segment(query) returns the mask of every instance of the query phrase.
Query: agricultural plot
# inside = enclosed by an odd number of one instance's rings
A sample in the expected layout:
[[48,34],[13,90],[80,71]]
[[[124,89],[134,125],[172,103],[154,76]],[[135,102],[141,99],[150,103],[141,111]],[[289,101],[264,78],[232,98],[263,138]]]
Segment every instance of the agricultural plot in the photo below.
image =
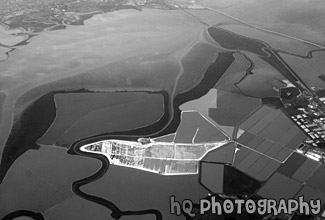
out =
[[175,160],[171,162],[171,164],[170,168],[168,171],[172,174],[197,174],[198,172],[198,161],[194,160],[189,160],[183,161]]
[[252,150],[252,149],[244,147],[242,147],[236,152],[235,156],[233,166],[242,172],[246,174],[259,181],[264,181],[268,179],[279,167],[281,163],[267,156]]
[[[284,161],[279,161],[266,154],[269,152],[262,153],[247,147],[241,147],[239,151],[236,154],[234,161],[234,167],[255,179],[262,182],[262,187],[258,190],[257,194],[265,198],[269,198],[278,200],[281,199],[288,199],[297,198],[303,194],[305,200],[309,201],[311,199],[322,199],[321,203],[324,204],[325,192],[324,183],[325,185],[325,179],[322,174],[324,171],[324,166],[317,162],[298,153],[291,153],[289,157]],[[268,146],[274,147],[271,142]],[[265,140],[261,145],[265,145]]]
[[198,159],[204,155],[209,149],[209,147],[213,147],[213,145],[207,146],[207,147],[203,145],[203,144],[199,146],[193,145],[185,145],[177,144],[175,150],[175,155],[176,159]]
[[313,174],[307,182],[309,186],[313,187],[320,190],[324,193],[325,193],[325,178],[323,174],[325,170],[325,165],[323,164],[318,167],[318,168]]
[[216,108],[217,106],[217,98],[218,90],[216,89],[211,89],[207,94],[197,99],[189,101],[183,104],[179,107],[182,111],[196,111],[203,115],[203,116],[208,117],[209,109],[212,108]]
[[308,202],[312,201],[310,200],[315,200],[319,199],[321,201],[321,205],[323,208],[324,211],[325,195],[325,193],[319,190],[313,188],[309,186],[306,185],[296,194],[295,199],[297,199],[301,196],[303,196],[304,200]]
[[170,134],[163,136],[155,138],[152,139],[156,142],[173,142],[175,137],[175,133],[171,133],[173,134]]
[[224,175],[223,180],[224,178],[223,187],[223,192],[226,194],[232,194],[239,195],[237,194],[246,195],[251,195],[256,192],[256,190],[260,188],[261,184],[258,181],[237,169],[232,166],[226,165],[224,165]]
[[175,158],[175,147],[174,145],[158,144],[154,144],[156,145],[152,145],[150,148],[146,148],[145,152],[150,152],[150,157],[157,158]]
[[278,201],[281,199],[287,199],[294,198],[297,193],[298,193],[302,186],[302,184],[283,175],[278,173],[275,173],[270,179],[270,180],[266,182],[264,186],[259,190],[258,195],[259,195],[265,198],[270,198],[274,199]]
[[227,139],[227,136],[222,133],[219,129],[197,112],[182,112],[181,122],[177,130],[176,135],[174,139],[175,143],[192,143],[213,142],[217,142],[222,141]]
[[198,161],[196,160],[185,160],[170,160],[151,158],[144,158],[143,168],[151,171],[152,172],[159,173],[165,175],[180,175],[197,174],[198,172]]
[[181,122],[178,128],[176,133],[175,140],[173,140],[177,143],[193,143],[193,138],[195,137],[197,130],[197,124],[198,124],[200,120],[200,116],[198,113],[194,112],[182,112],[181,118]]
[[232,164],[235,155],[236,149],[236,145],[233,143],[229,143],[212,151],[208,152],[208,153],[202,160],[202,161],[212,163],[217,163]]
[[[224,126],[217,123],[209,114],[209,112],[217,107],[218,90],[216,89],[211,89],[207,94],[199,98],[185,103],[180,106],[180,109],[185,112],[188,111],[195,111],[201,114],[205,119],[210,121],[212,124],[223,132],[230,138],[233,134],[233,127],[229,126]],[[214,136],[215,129],[214,129],[207,131],[207,128],[206,130],[207,133],[202,135],[208,135],[209,135],[209,133]],[[198,130],[198,134],[202,134],[202,130]],[[200,142],[199,139],[196,139],[196,142]],[[205,127],[210,127],[210,125],[209,125]]]
[[205,187],[212,193],[223,193],[223,185],[224,167],[222,164],[218,164],[202,162],[200,165],[200,171],[201,169],[200,176],[200,183]]
[[261,106],[261,102],[260,99],[248,97],[240,95],[233,93],[222,91],[219,90],[217,100],[217,108],[209,108],[209,117],[213,119],[214,121],[222,126],[230,126],[234,127],[246,118],[255,110]]
[[250,117],[238,127],[246,132],[238,138],[238,142],[245,146],[276,160],[282,162],[286,160],[291,154],[307,137],[286,115],[279,110],[277,110],[264,106],[257,111]]

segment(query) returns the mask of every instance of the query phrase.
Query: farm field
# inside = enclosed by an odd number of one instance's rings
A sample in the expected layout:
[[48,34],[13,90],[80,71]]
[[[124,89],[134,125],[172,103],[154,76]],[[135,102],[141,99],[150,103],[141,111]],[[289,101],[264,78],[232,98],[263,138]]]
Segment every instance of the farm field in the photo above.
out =
[[201,165],[200,170],[201,168],[200,177],[200,183],[204,186],[212,193],[223,193],[223,186],[224,166],[221,164],[210,163],[202,162]]
[[286,160],[289,155],[296,149],[297,149],[300,143],[304,141],[307,137],[287,116],[280,111],[264,106],[251,115],[251,117],[244,121],[239,127],[246,132],[238,139],[238,142],[250,148],[254,149],[258,152],[262,153],[281,162]]
[[215,142],[219,142],[227,139],[228,137],[222,132],[211,122],[205,118],[197,112],[193,111],[189,112],[182,112],[181,122],[176,132],[176,135],[174,139],[174,143],[196,143]]
[[155,138],[153,138],[154,141],[159,142],[173,142],[175,137],[175,133],[172,133],[170,134],[159,137]]
[[211,89],[208,93],[200,98],[187,102],[181,105],[180,108],[183,111],[194,111],[198,112],[212,123],[229,137],[232,137],[233,133],[233,127],[229,126],[224,126],[217,123],[210,115],[210,111],[217,108],[218,90],[216,89]]
[[217,100],[217,108],[209,108],[209,117],[213,119],[214,121],[222,126],[229,126],[234,127],[250,115],[254,110],[258,109],[261,105],[260,99],[244,96],[229,92],[224,92],[226,91],[219,90]]

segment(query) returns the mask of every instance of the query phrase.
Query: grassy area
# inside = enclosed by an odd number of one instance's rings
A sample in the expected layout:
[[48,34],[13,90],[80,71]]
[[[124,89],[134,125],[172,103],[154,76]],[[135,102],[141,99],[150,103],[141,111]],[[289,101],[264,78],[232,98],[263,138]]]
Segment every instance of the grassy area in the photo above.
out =
[[224,168],[224,193],[226,194],[247,195],[251,195],[255,193],[261,186],[261,183],[245,174],[235,168],[231,166],[225,165]]
[[256,109],[262,105],[261,100],[256,98],[252,98],[240,95],[234,93],[221,91],[219,90],[218,94],[217,103],[217,108],[210,108],[209,112],[209,116],[219,124],[225,126],[235,126],[242,121],[252,112]]
[[239,88],[242,93],[248,96],[259,97],[259,98],[266,97],[274,97],[278,96],[278,92],[273,88],[278,88],[283,87],[283,83],[281,83],[281,80],[285,79],[280,73],[280,72],[268,63],[256,55],[245,53],[254,64],[254,68],[251,70],[252,74],[248,74],[243,80],[236,84],[237,88]]
[[150,94],[149,96],[136,102],[127,103],[120,105],[102,108],[91,112],[80,118],[66,130],[62,136],[57,140],[56,144],[62,146],[68,147],[73,142],[78,139],[109,132],[130,130],[146,126],[155,123],[163,114],[163,99],[161,95],[155,94]]
[[[324,24],[322,16],[325,7],[322,1],[313,1],[297,0],[294,5],[290,2],[284,2],[280,0],[268,0],[264,1],[252,0],[245,4],[238,4],[238,1],[234,0],[221,0],[217,1],[211,0],[199,0],[198,4],[211,7],[235,17],[242,21],[244,21],[257,26],[275,31],[303,39],[322,44],[324,43]],[[235,21],[231,22],[235,24]]]
[[217,27],[209,27],[208,31],[211,37],[224,48],[232,50],[242,50],[257,54],[258,55],[263,57],[269,55],[261,49],[265,46],[262,42],[257,41],[253,39],[238,35]]
[[5,94],[0,92],[0,122],[1,124],[2,116],[3,107],[6,96]]
[[324,61],[325,57],[325,51],[320,51],[322,52],[316,52],[312,54],[312,58],[308,59],[290,55],[286,54],[281,54],[281,55],[284,59],[290,66],[300,77],[309,87],[318,87],[322,88],[325,86],[325,82],[319,79],[318,76],[324,73],[325,65],[323,61]]
[[54,102],[53,97],[53,93],[48,93],[35,101],[27,108],[23,111],[21,115],[16,115],[14,122],[13,127],[9,136],[6,142],[2,155],[0,167],[0,182],[2,181],[6,174],[9,168],[14,162],[15,160],[27,151],[31,149],[38,149],[39,146],[36,143],[37,139],[41,137],[52,123],[55,119],[56,111]]
[[233,64],[227,69],[223,76],[218,82],[215,87],[216,88],[222,90],[236,93],[240,94],[240,90],[239,92],[234,85],[235,84],[243,77],[245,76],[246,72],[250,67],[250,62],[246,59],[244,55],[239,53],[234,53],[235,60]]
[[273,48],[279,49],[283,50],[287,52],[303,55],[307,54],[309,50],[315,49],[316,47],[285,37],[269,33],[267,33],[257,29],[243,25],[237,24],[228,24],[226,25],[222,25],[221,27],[244,36],[253,38],[259,40],[261,40],[267,43]]
[[[71,126],[83,117],[92,112],[98,110],[111,107],[116,107],[121,106],[122,109],[124,104],[125,105],[146,99],[150,97],[149,93],[139,92],[134,93],[118,92],[116,93],[113,92],[109,93],[69,93],[59,94],[55,95],[55,100],[57,115],[55,120],[45,135],[38,140],[38,143],[50,145],[55,143]],[[103,114],[103,118],[107,117]]]
[[179,80],[177,86],[177,93],[181,93],[190,89],[197,85],[204,75],[209,66],[213,64],[218,56],[219,52],[221,52],[224,50],[215,48],[208,44],[200,43],[194,45],[188,53],[183,57],[181,61],[184,69],[184,71]]

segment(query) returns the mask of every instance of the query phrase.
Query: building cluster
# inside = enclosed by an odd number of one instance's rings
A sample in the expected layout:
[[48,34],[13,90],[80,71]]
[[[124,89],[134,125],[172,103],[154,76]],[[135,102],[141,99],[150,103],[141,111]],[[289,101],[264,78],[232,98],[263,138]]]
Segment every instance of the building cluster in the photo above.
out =
[[86,145],[79,149],[83,150],[87,152],[98,153],[105,155],[109,160],[111,164],[135,168],[151,172],[167,175],[175,175],[198,174],[198,163],[207,153],[227,143],[227,141],[213,143],[191,144],[185,144],[158,142],[153,142],[149,139],[140,138],[137,142],[135,141],[111,140],[106,140]]
[[135,167],[142,167],[143,165],[143,157],[145,154],[145,150],[146,148],[138,144],[128,144],[123,142],[111,141],[102,141],[104,142],[100,142],[90,145],[89,145],[85,148],[90,151],[95,151],[104,153],[105,155],[109,155],[110,162],[113,164],[123,165]]
[[307,155],[319,161],[324,160],[325,158],[325,107],[325,97],[320,97],[316,94],[323,93],[318,90],[314,91],[317,96],[311,96],[307,93],[301,92],[295,87],[286,87],[280,89],[280,97],[285,107],[284,112],[289,115],[296,125],[300,127],[305,133],[308,137],[304,144],[300,146],[298,151]]

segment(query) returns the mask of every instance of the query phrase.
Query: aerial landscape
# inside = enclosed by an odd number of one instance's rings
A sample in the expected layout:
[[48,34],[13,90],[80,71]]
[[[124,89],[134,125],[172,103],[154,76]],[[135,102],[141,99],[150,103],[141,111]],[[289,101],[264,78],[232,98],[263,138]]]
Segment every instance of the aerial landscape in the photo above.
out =
[[97,220],[101,219],[122,220],[172,220],[293,219],[325,219],[325,2],[320,0],[103,0],[2,0],[0,4],[0,219],[7,220]]

